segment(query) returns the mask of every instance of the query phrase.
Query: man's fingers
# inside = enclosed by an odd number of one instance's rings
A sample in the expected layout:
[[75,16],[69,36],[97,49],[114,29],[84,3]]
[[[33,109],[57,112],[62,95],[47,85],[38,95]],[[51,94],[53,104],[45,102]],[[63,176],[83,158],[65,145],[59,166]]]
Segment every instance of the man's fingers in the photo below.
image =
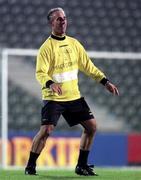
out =
[[53,83],[51,86],[52,91],[57,93],[58,95],[62,95],[62,92],[61,85],[57,83]]
[[115,95],[119,95],[119,93],[118,89],[114,86],[113,85],[112,90],[111,92]]
[[117,88],[115,86],[115,94],[118,95],[119,95],[119,92]]
[[106,86],[109,91],[115,95],[119,95],[119,92],[116,86],[111,83],[108,83],[107,86]]
[[58,95],[62,95],[62,90],[60,86],[59,85],[57,91]]

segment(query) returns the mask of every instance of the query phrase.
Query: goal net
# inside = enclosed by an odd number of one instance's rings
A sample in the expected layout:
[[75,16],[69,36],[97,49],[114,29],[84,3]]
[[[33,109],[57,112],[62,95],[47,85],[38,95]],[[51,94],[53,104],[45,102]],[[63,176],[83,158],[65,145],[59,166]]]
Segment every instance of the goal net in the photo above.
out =
[[[40,124],[40,112],[42,104],[41,99],[41,93],[40,86],[35,79],[35,67],[37,50],[15,49],[2,49],[0,56],[0,99],[1,103],[0,116],[1,121],[0,138],[0,163],[3,168],[10,167],[21,167],[25,166],[28,156],[33,136],[39,130]],[[141,82],[141,54],[139,53],[104,52],[89,52],[88,53],[95,65],[101,69],[114,84],[116,84],[119,89],[120,95],[119,97],[113,96],[100,85],[80,72],[79,79],[80,90],[83,97],[84,95],[98,121],[98,131],[103,132],[128,132],[132,131],[139,132],[141,129],[141,125],[140,121],[141,113],[140,109],[141,105],[141,96],[140,92]],[[53,167],[56,166],[62,167],[67,165],[70,166],[74,165],[77,156],[72,152],[79,147],[79,138],[71,139],[67,141],[63,136],[72,131],[77,134],[81,131],[81,127],[77,126],[70,130],[63,120],[60,120],[58,126],[55,131],[58,133],[57,138],[61,134],[62,139],[56,140],[55,138],[50,140],[48,147],[58,147],[57,151],[61,157],[54,160],[51,154],[51,150],[47,152],[49,156],[47,160],[42,156],[38,163],[43,167],[47,164]],[[70,155],[64,158],[63,160],[65,151],[69,146]]]

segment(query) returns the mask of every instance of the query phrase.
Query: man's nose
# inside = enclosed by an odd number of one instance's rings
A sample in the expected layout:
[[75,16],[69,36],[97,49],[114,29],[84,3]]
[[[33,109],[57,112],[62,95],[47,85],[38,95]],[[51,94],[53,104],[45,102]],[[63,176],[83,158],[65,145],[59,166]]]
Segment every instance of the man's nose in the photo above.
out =
[[64,22],[66,20],[62,18],[62,19],[59,20],[62,22]]

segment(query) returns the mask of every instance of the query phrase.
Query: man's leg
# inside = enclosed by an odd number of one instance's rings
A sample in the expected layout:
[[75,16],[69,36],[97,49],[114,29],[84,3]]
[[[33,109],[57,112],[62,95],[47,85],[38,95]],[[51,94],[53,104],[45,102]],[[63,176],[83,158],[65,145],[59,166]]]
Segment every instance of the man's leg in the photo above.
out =
[[54,125],[42,125],[40,128],[40,129],[36,136],[34,137],[30,153],[29,159],[27,165],[25,169],[25,174],[37,175],[36,174],[36,162],[39,156],[45,145],[47,139],[50,134],[53,130],[54,129]]
[[80,149],[85,150],[90,150],[91,146],[93,142],[94,137],[96,132],[96,120],[94,119],[90,119],[92,120],[88,120],[81,123],[81,124],[84,128],[84,130],[81,137],[80,148]]
[[94,119],[90,119],[92,120],[88,120],[81,123],[81,124],[84,128],[84,130],[81,137],[80,146],[80,151],[78,161],[78,163],[76,167],[76,173],[82,175],[95,175],[97,174],[93,172],[93,171],[87,164],[88,157],[91,146],[93,142],[94,137],[96,132],[96,120]]

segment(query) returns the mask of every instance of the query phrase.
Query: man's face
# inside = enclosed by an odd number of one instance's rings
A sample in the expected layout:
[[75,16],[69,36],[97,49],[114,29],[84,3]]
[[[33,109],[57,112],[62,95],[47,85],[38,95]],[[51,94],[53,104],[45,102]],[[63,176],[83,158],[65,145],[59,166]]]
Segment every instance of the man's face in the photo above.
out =
[[67,25],[67,21],[66,16],[63,11],[57,11],[53,13],[51,22],[52,30],[52,31],[54,34],[55,35],[61,36],[65,34]]

